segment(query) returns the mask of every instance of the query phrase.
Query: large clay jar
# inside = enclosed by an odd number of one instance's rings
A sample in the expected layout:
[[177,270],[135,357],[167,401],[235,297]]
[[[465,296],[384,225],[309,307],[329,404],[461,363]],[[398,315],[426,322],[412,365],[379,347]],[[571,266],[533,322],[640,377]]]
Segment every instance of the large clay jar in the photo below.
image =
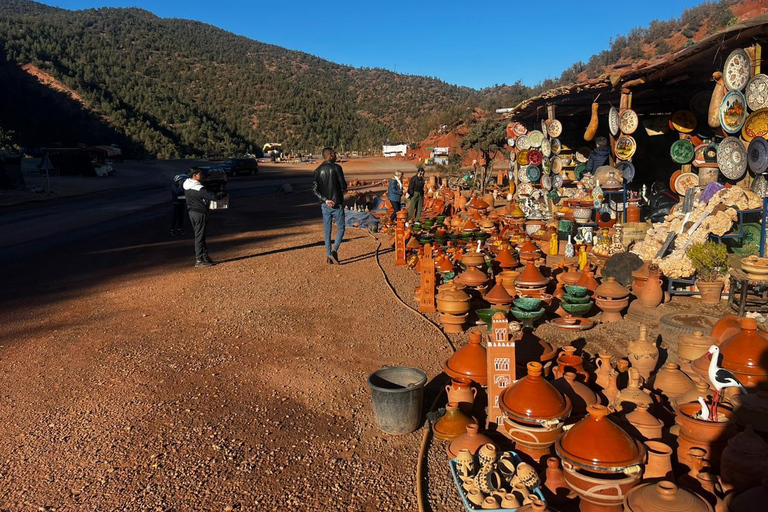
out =
[[641,325],[638,339],[629,343],[628,351],[628,355],[631,366],[637,369],[641,377],[647,381],[650,375],[654,370],[658,362],[659,351],[657,345],[647,339],[647,325]]
[[680,432],[678,436],[678,446],[677,451],[678,461],[686,466],[691,467],[692,462],[688,452],[690,448],[697,447],[706,450],[709,455],[710,464],[713,469],[719,470],[721,454],[725,447],[727,439],[731,437],[736,429],[736,424],[732,421],[734,414],[732,410],[721,404],[718,409],[721,417],[724,421],[715,422],[703,420],[696,417],[701,410],[701,405],[697,402],[678,405],[676,421],[680,426]]
[[724,487],[728,489],[732,488],[738,491],[747,489],[759,485],[763,478],[768,477],[768,444],[759,436],[755,434],[751,426],[747,426],[746,430],[730,439],[722,453],[720,477]]
[[692,334],[683,334],[678,337],[678,357],[688,361],[692,361],[706,354],[711,345],[719,345],[718,340],[710,336],[705,335],[700,331],[696,331]]
[[768,358],[768,340],[757,333],[757,321],[753,318],[742,318],[740,322],[741,332],[723,341],[719,348],[722,358],[721,367],[731,371],[745,388],[755,388],[758,384],[768,381],[768,370],[765,366],[765,362]]
[[681,371],[676,363],[670,362],[666,362],[656,375],[653,382],[653,389],[661,392],[668,397],[671,403],[675,403],[676,397],[695,388],[695,385],[691,378]]
[[599,397],[586,385],[576,380],[577,374],[571,371],[566,371],[563,377],[557,379],[552,382],[553,386],[563,395],[568,397],[572,406],[572,410],[568,422],[571,423],[581,419],[586,413],[588,406],[599,403]]
[[620,511],[624,496],[641,478],[641,465],[645,457],[645,450],[642,444],[635,440],[607,417],[608,408],[598,405],[594,405],[588,408],[589,415],[571,428],[555,444],[555,451],[562,461],[566,482],[582,499],[581,511],[601,510],[610,511]]
[[476,331],[469,334],[469,343],[454,353],[444,364],[444,370],[446,374],[453,378],[457,379],[462,378],[471,380],[483,386],[487,385],[487,362],[486,349],[481,345],[482,335]]
[[662,434],[663,422],[650,413],[648,404],[642,403],[637,405],[635,409],[626,415],[626,419],[637,431],[642,438],[651,440],[661,438]]
[[650,440],[645,442],[647,454],[647,459],[643,475],[643,480],[648,481],[662,479],[669,479],[674,477],[672,469],[671,457],[674,450],[668,445],[659,441]]
[[554,375],[558,378],[560,378],[564,376],[566,372],[570,371],[575,373],[581,375],[585,382],[589,380],[589,373],[583,368],[583,357],[575,355],[575,347],[566,346],[556,359],[557,366],[553,370]]
[[446,446],[446,451],[450,459],[456,458],[461,449],[466,449],[474,455],[484,444],[494,444],[490,438],[484,435],[479,433],[479,426],[476,424],[469,424],[466,428],[466,432],[459,436]]
[[571,413],[571,404],[569,399],[561,394],[557,389],[542,376],[542,364],[530,361],[527,365],[527,376],[519,380],[503,391],[499,398],[499,405],[506,418],[507,433],[517,444],[517,448],[537,460],[542,456],[548,454],[550,448],[562,431],[563,421]]
[[624,500],[624,512],[714,512],[713,507],[702,497],[690,491],[678,488],[674,483],[665,480],[657,483],[642,484],[630,490]]
[[464,408],[464,410],[470,410],[477,394],[477,389],[472,386],[471,380],[462,378],[457,379],[452,379],[450,384],[445,387],[448,398],[448,402],[455,402],[459,404],[460,408]]
[[655,308],[661,303],[663,296],[662,284],[659,271],[651,268],[649,272],[649,278],[640,290],[636,291],[636,294],[642,305],[648,308]]
[[472,424],[478,424],[475,419],[463,413],[459,410],[458,403],[454,402],[449,402],[446,406],[446,413],[438,419],[433,426],[433,432],[436,438],[451,441],[466,432],[467,425]]

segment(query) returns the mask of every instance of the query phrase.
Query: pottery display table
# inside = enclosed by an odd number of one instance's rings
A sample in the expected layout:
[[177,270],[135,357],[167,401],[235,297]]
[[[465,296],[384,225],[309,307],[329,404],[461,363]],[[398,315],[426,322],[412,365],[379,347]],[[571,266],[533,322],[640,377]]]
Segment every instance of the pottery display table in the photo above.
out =
[[738,316],[743,316],[745,312],[768,312],[768,275],[766,279],[756,279],[748,276],[742,270],[736,269],[732,269],[730,275],[730,293],[728,299],[728,304],[731,309],[738,312]]

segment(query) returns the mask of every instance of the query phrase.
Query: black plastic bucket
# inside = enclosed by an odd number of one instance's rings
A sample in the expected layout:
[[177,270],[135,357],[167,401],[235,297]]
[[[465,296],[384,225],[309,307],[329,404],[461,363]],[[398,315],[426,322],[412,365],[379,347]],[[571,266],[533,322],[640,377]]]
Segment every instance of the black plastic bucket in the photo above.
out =
[[390,434],[406,434],[417,430],[421,423],[421,413],[425,383],[427,379],[426,373],[419,369],[408,367],[385,367],[369,375],[367,382],[371,390],[374,416],[378,429]]

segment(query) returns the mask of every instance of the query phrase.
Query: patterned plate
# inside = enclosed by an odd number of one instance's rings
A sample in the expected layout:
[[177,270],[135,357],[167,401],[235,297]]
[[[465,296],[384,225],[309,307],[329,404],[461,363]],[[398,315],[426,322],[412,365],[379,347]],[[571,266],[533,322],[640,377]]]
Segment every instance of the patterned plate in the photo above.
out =
[[507,145],[510,147],[514,147],[516,141],[514,137],[511,137],[507,139]]
[[536,148],[540,147],[542,142],[545,138],[543,133],[538,130],[532,130],[528,135],[528,141],[531,147],[536,147]]
[[518,176],[520,183],[530,183],[530,181],[527,174],[527,166],[521,166],[518,172]]
[[707,152],[712,145],[710,142],[705,142],[701,144],[694,147],[694,158],[692,162],[693,166],[698,168],[705,167],[717,167],[716,158],[716,150],[714,153],[714,159],[707,157]]
[[550,142],[551,150],[553,154],[558,155],[559,155],[562,149],[562,145],[559,139],[557,138],[553,138]]
[[526,150],[530,149],[531,145],[530,143],[527,135],[524,134],[519,136],[518,137],[516,141],[517,148],[521,150]]
[[549,175],[545,175],[541,177],[541,184],[543,189],[546,190],[550,190],[552,187],[552,183],[551,179]]
[[621,131],[625,134],[629,135],[635,132],[639,124],[639,120],[636,112],[630,109],[628,109],[623,111],[620,115],[619,120],[619,126]]
[[745,148],[740,139],[733,137],[727,137],[717,146],[717,161],[722,174],[727,178],[733,180],[738,180],[743,176],[747,168],[747,153]]
[[563,186],[563,182],[564,180],[562,175],[558,174],[553,174],[551,178],[551,180],[552,188],[557,189],[561,188]]
[[721,126],[726,133],[733,134],[739,132],[744,125],[747,117],[746,99],[743,94],[739,90],[734,90],[727,93],[723,99],[720,108],[720,118]]
[[675,189],[679,195],[685,195],[685,192],[690,188],[699,186],[699,177],[695,173],[689,172],[685,172],[687,173],[682,173],[676,178],[675,183]]
[[532,184],[528,183],[522,183],[519,187],[518,191],[520,195],[528,196],[529,195],[533,192],[534,188]]
[[509,157],[510,164],[516,162],[517,158],[517,154],[513,151],[511,151]]
[[528,155],[528,161],[530,165],[537,166],[541,165],[543,160],[543,156],[541,151],[536,149],[530,149]]
[[519,137],[526,134],[527,132],[527,128],[522,123],[516,122],[513,126],[513,132],[516,137]]
[[764,74],[757,74],[751,78],[746,87],[745,94],[747,105],[751,111],[756,111],[768,107],[768,75]]
[[750,169],[756,174],[760,174],[765,173],[768,168],[768,142],[762,137],[756,137],[750,142],[748,149],[748,164]]
[[543,119],[542,119],[540,123],[541,129],[541,131],[546,139],[549,136],[548,133],[547,121]]
[[563,162],[561,158],[557,156],[555,156],[551,159],[550,163],[551,171],[555,174],[560,174],[562,171],[563,166]]
[[751,113],[747,119],[742,130],[742,135],[745,140],[749,142],[756,137],[761,137],[765,138],[768,137],[768,108]]
[[674,113],[670,121],[672,128],[682,133],[691,133],[697,127],[697,118],[692,112],[685,110],[681,110]]
[[635,175],[635,169],[634,165],[630,162],[626,161],[616,163],[616,168],[622,172],[623,179],[627,183],[631,183]]
[[622,160],[629,160],[634,154],[637,148],[634,138],[628,135],[621,135],[617,140],[615,146],[615,152],[617,157]]
[[542,142],[540,149],[543,155],[547,158],[551,156],[551,145],[549,141],[550,140],[544,139]]
[[[518,162],[522,165],[528,165],[528,155],[529,149],[525,149],[518,152]],[[519,138],[518,140],[518,148],[519,146]]]
[[619,131],[619,111],[615,107],[611,107],[609,111],[608,120],[608,124],[611,135],[616,136]]
[[670,149],[670,154],[675,163],[684,164],[690,163],[694,159],[695,153],[695,149],[692,143],[688,140],[678,140],[673,143]]
[[560,121],[556,119],[549,120],[548,128],[549,136],[555,138],[559,137],[562,133],[562,125]]
[[723,82],[728,90],[743,90],[750,78],[751,64],[750,59],[746,51],[742,49],[736,49],[726,59],[723,71]]

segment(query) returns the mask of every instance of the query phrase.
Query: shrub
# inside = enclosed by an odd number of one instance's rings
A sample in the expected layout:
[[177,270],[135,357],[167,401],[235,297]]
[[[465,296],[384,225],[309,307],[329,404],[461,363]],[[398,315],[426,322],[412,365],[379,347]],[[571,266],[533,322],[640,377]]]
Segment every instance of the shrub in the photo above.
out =
[[691,261],[696,271],[697,278],[702,281],[709,282],[715,281],[721,276],[726,274],[728,266],[728,255],[726,246],[710,241],[702,243],[694,243],[685,253]]

